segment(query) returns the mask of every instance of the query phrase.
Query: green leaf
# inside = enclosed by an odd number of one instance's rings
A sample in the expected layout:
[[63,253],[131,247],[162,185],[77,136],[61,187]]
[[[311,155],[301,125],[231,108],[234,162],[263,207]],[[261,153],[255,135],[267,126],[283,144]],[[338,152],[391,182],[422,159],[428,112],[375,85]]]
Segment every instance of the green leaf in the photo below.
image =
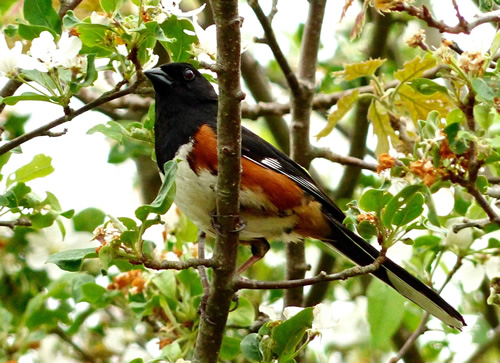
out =
[[105,288],[99,285],[94,282],[90,282],[83,284],[80,286],[82,294],[81,300],[79,301],[85,301],[94,304],[98,302],[103,299],[107,291]]
[[406,83],[398,89],[398,94],[402,102],[400,106],[401,112],[409,113],[412,119],[415,123],[420,119],[427,119],[429,112],[436,111],[443,115],[447,115],[453,105],[448,95],[440,92],[435,93],[429,96],[421,94],[422,93],[416,91]]
[[487,177],[483,175],[479,175],[481,176],[478,176],[476,181],[476,185],[478,188],[480,193],[484,194],[487,192],[489,185],[489,183]]
[[159,274],[155,276],[152,280],[153,284],[158,288],[160,292],[163,296],[171,299],[177,296],[176,282],[175,275],[174,271],[170,270],[164,270]]
[[481,127],[485,130],[487,130],[492,126],[494,118],[494,114],[490,112],[490,107],[486,105],[482,104],[478,104],[473,107],[473,114],[474,118]]
[[304,309],[291,318],[285,321],[273,329],[272,334],[272,339],[274,340],[275,344],[272,351],[281,359],[291,357],[295,351],[296,346],[301,342],[306,330],[311,328],[314,317],[313,312],[313,308],[309,307]]
[[51,98],[45,95],[40,94],[32,92],[25,92],[20,95],[15,96],[11,96],[3,98],[0,103],[4,103],[11,106],[16,104],[20,101],[27,101],[25,100],[34,101],[47,101],[45,102],[51,101]]
[[319,132],[316,136],[317,140],[330,134],[333,130],[336,125],[352,108],[355,104],[359,96],[359,90],[354,90],[354,91],[345,95],[338,100],[337,105],[337,109],[331,113],[328,117],[328,122],[324,129]]
[[100,132],[101,133],[108,137],[121,143],[123,141],[123,137],[128,134],[127,129],[119,123],[114,121],[110,121],[105,124],[99,124],[93,127],[87,131],[87,134],[92,134],[96,132]]
[[[394,219],[397,211],[399,210],[404,206],[408,206],[408,203],[415,194],[420,191],[424,187],[421,185],[409,185],[402,190],[395,196],[390,199],[386,206],[385,210],[383,211],[382,218],[383,225],[387,228],[391,228],[392,224],[396,222],[392,220]],[[403,216],[398,216],[396,221],[400,221]]]
[[108,245],[103,245],[100,249],[98,254],[99,260],[101,264],[102,270],[107,271],[113,260],[115,253],[114,255],[114,250],[112,246]]
[[32,25],[21,23],[20,23],[18,27],[18,33],[21,38],[28,40],[32,40],[39,37],[40,35],[43,31],[47,31],[51,33],[54,37],[55,38],[57,37],[57,33],[52,29],[45,26],[37,25]]
[[484,79],[480,78],[473,78],[471,81],[472,87],[475,92],[479,96],[484,100],[491,102],[493,101],[495,97],[495,93],[494,92],[486,82]]
[[248,335],[241,341],[240,346],[241,351],[245,358],[253,362],[261,362],[263,358],[262,354],[260,350],[260,344],[259,335],[256,333],[252,333]]
[[84,249],[78,249],[68,250],[60,252],[50,255],[46,263],[53,263],[63,270],[72,272],[80,270],[84,259],[89,258],[93,258],[97,257],[97,253],[95,252],[95,248],[86,248]]
[[434,81],[428,79],[422,78],[417,78],[410,82],[409,84],[413,89],[422,94],[427,95],[431,95],[437,92],[442,92],[440,93],[448,94],[448,92],[447,88],[441,85]]
[[24,6],[23,10],[24,14],[24,17],[30,24],[44,26],[48,28],[52,29],[59,34],[62,32],[61,21],[56,11],[52,6],[52,0],[24,0]]
[[344,64],[344,78],[346,81],[350,81],[360,77],[369,77],[373,76],[376,71],[387,59],[371,59],[366,61],[352,64]]
[[453,123],[457,123],[459,124],[466,120],[465,115],[462,110],[458,109],[460,108],[456,108],[451,111],[451,113],[450,111],[446,117],[446,121],[447,125],[449,125]]
[[77,17],[76,16],[73,10],[68,10],[64,16],[62,20],[63,24],[65,28],[70,29],[81,23],[81,20]]
[[240,327],[250,327],[253,323],[255,319],[255,310],[252,303],[246,297],[239,296],[239,303],[237,309],[230,312],[228,316],[228,324]]
[[438,62],[433,58],[422,58],[418,56],[410,61],[404,63],[403,69],[399,70],[394,73],[395,78],[401,81],[402,83],[411,81],[411,80],[422,77],[423,73],[427,70],[435,66]]
[[375,101],[370,104],[367,116],[373,125],[374,132],[377,137],[377,146],[375,152],[377,156],[381,154],[389,151],[390,147],[389,140],[390,140],[393,147],[395,147],[401,143],[397,135],[391,125],[389,117],[386,111],[382,105],[379,102]]
[[13,174],[9,175],[7,182],[7,187],[15,183],[24,183],[31,180],[49,175],[54,171],[54,169],[51,164],[52,158],[43,154],[39,154],[34,156],[33,160],[29,163],[16,170]]
[[396,212],[392,220],[392,224],[399,226],[403,226],[414,220],[414,219],[418,217],[422,214],[424,210],[423,205],[425,200],[424,196],[420,193],[416,193],[411,197],[408,200],[405,205],[403,205],[401,209]]
[[194,269],[186,269],[179,272],[176,277],[186,288],[191,296],[197,296],[202,295],[203,291],[203,286],[202,288],[201,282],[197,273]]
[[14,3],[18,2],[18,0],[2,0],[0,3],[0,15],[2,15],[6,13],[11,7]]
[[17,34],[18,30],[18,26],[13,24],[8,24],[3,30],[5,34],[6,35],[11,38],[14,38]]
[[161,187],[156,198],[152,203],[148,205],[144,205],[136,209],[135,214],[138,219],[144,222],[147,218],[150,213],[155,213],[160,215],[166,213],[170,207],[173,202],[175,195],[175,177],[177,169],[177,163],[174,159],[165,163],[164,170],[165,177]]
[[98,73],[95,66],[95,62],[96,54],[88,54],[87,57],[87,67],[84,81],[79,85],[82,87],[87,87],[92,85],[96,81],[98,77]]
[[194,34],[194,26],[188,19],[177,19],[177,17],[172,15],[160,25],[160,26],[167,38],[173,39],[175,41],[160,41],[169,54],[173,62],[184,62],[192,58],[191,51],[191,45],[198,40],[196,36],[190,34]]
[[368,305],[367,319],[370,325],[371,337],[371,342],[375,348],[388,349],[391,345],[391,338],[401,324],[405,310],[404,304],[406,299],[391,288],[376,279],[372,279],[367,291]]
[[11,113],[6,115],[7,119],[3,124],[4,129],[8,132],[8,139],[11,140],[24,134],[25,132],[24,126],[31,116],[30,114],[23,114],[23,115],[15,113]]
[[71,280],[71,297],[76,301],[74,302],[79,302],[83,301],[83,296],[81,288],[82,285],[89,283],[95,283],[95,281],[94,277],[86,273],[77,273],[79,274],[74,274],[72,279]]
[[103,10],[108,13],[112,14],[113,13],[123,4],[123,0],[100,0],[100,4]]
[[237,357],[237,356],[240,352],[240,345],[241,339],[224,335],[222,343],[220,350],[220,359],[227,361],[231,361]]
[[376,212],[378,216],[382,210],[386,205],[388,201],[393,197],[389,192],[377,189],[370,189],[363,193],[363,194],[359,200],[359,206],[365,211],[372,212]]
[[372,236],[376,236],[378,233],[376,226],[372,223],[366,220],[362,220],[364,221],[359,222],[357,226],[356,227],[357,230],[359,235],[364,238],[367,239],[371,238]]
[[82,41],[83,44],[89,47],[94,47],[107,49],[112,50],[113,46],[112,41],[107,37],[107,33],[111,31],[107,26],[99,24],[81,23],[77,27],[79,33],[80,33],[79,37]]
[[73,223],[75,231],[80,231],[93,232],[98,226],[103,224],[106,214],[99,209],[90,207],[83,210],[76,214],[73,218]]

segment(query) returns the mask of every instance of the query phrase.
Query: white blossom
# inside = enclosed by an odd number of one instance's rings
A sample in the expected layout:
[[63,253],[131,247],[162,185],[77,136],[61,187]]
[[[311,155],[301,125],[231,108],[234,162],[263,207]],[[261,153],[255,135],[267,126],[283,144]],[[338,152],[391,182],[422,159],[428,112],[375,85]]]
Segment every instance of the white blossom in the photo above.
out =
[[57,44],[55,43],[53,35],[49,31],[45,31],[40,34],[40,36],[32,41],[30,52],[32,57],[37,59],[44,64],[47,69],[51,69],[59,66],[63,66],[67,68],[70,68],[75,65],[75,60],[82,46],[81,40],[75,36],[70,37],[68,32],[64,32],[61,36]]
[[198,15],[205,8],[205,4],[198,8],[190,11],[184,12],[179,7],[182,0],[162,0],[161,5],[164,10],[167,14],[171,14],[176,16],[179,17],[192,17]]
[[27,55],[22,53],[22,44],[20,41],[16,41],[14,47],[10,49],[9,48],[6,42],[4,33],[0,33],[0,76],[7,76],[9,77],[16,76],[18,72],[18,69],[22,69],[31,70],[36,69],[40,71],[46,71],[45,67],[38,62],[33,58]]
[[92,24],[107,25],[109,25],[110,21],[110,19],[106,13],[100,13],[93,11],[90,17],[90,20]]

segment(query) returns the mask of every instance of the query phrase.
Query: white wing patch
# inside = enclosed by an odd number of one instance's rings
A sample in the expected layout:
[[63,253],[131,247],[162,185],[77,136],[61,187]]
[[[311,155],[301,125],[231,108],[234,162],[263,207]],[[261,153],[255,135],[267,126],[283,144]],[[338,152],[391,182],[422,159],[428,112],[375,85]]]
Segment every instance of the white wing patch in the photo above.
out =
[[271,158],[263,158],[260,163],[252,160],[258,164],[263,164],[281,173],[281,174],[285,175],[298,184],[302,186],[308,190],[318,195],[322,195],[322,193],[316,185],[308,180],[298,175],[294,175],[286,171],[286,170],[277,159]]

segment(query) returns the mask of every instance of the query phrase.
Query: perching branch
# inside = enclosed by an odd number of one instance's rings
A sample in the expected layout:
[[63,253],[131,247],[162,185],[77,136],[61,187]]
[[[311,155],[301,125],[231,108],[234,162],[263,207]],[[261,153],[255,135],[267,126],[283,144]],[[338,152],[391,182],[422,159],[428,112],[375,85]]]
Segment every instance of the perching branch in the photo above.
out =
[[138,259],[132,259],[128,260],[131,264],[136,265],[143,265],[148,268],[156,270],[165,270],[169,269],[176,270],[182,270],[190,268],[197,268],[202,266],[216,268],[218,266],[215,260],[211,259],[201,258],[197,258],[189,259],[185,261],[174,261],[164,260],[160,261],[150,260],[146,258],[142,258]]
[[373,263],[365,266],[357,266],[350,268],[338,273],[330,274],[323,272],[314,277],[294,280],[274,281],[262,281],[252,280],[241,277],[238,278],[236,285],[238,289],[288,289],[307,286],[328,281],[345,280],[352,277],[372,273],[377,270],[386,259],[385,253],[383,251]]
[[72,120],[78,116],[103,104],[110,101],[124,96],[133,93],[137,90],[144,80],[144,77],[138,77],[135,83],[126,89],[120,90],[120,89],[123,84],[119,84],[112,90],[103,94],[98,98],[91,102],[76,110],[71,110],[64,116],[58,118],[36,129],[26,133],[0,146],[0,155],[1,155],[30,140],[36,137],[43,136],[50,130],[55,127]]
[[334,153],[331,149],[325,148],[313,148],[311,151],[312,158],[322,158],[340,164],[353,166],[372,171],[377,172],[377,164],[373,163],[365,162],[364,160],[354,157],[348,156],[344,156]]
[[216,69],[218,74],[219,94],[219,102],[217,122],[218,156],[218,168],[216,204],[216,216],[213,223],[217,225],[217,233],[213,256],[218,268],[214,269],[212,282],[205,310],[202,312],[193,360],[195,362],[217,362],[220,350],[232,299],[235,292],[236,265],[240,224],[239,205],[241,142],[241,101],[244,96],[241,90],[240,81],[240,61],[241,43],[240,28],[242,20],[238,13],[238,0],[210,0],[216,26],[217,38],[217,60]]
[[[299,83],[299,87],[291,90],[291,134],[290,138],[291,144],[291,158],[303,167],[308,169],[311,161],[309,137],[310,132],[310,119],[312,111],[312,104],[314,93],[315,77],[317,66],[320,37],[326,4],[326,0],[310,0],[308,14],[302,38],[297,75]],[[295,280],[304,278],[305,272],[309,269],[305,257],[305,247],[304,242],[290,243],[286,245],[286,253],[287,261],[286,280]],[[284,296],[284,306],[302,306],[304,302],[303,287],[286,290]]]
[[457,12],[458,24],[454,26],[450,26],[440,20],[435,19],[432,15],[431,11],[424,5],[420,8],[413,5],[410,5],[405,2],[398,2],[390,9],[391,11],[406,12],[410,15],[414,16],[427,23],[428,26],[436,29],[443,33],[448,33],[457,34],[462,33],[469,34],[472,30],[480,25],[487,23],[496,23],[500,22],[500,10],[492,11],[481,15],[477,15],[473,21],[467,22],[460,14],[454,0],[454,5]]

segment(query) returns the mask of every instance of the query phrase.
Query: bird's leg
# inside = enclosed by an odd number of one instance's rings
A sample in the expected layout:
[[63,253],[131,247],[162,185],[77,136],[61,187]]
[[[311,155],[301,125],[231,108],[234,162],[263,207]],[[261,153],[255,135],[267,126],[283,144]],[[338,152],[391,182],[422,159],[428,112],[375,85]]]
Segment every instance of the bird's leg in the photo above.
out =
[[251,245],[251,249],[252,255],[249,259],[238,268],[238,274],[240,274],[257,262],[263,258],[270,248],[270,244],[268,242],[265,238],[261,238],[248,241],[240,241],[240,243],[249,244]]

